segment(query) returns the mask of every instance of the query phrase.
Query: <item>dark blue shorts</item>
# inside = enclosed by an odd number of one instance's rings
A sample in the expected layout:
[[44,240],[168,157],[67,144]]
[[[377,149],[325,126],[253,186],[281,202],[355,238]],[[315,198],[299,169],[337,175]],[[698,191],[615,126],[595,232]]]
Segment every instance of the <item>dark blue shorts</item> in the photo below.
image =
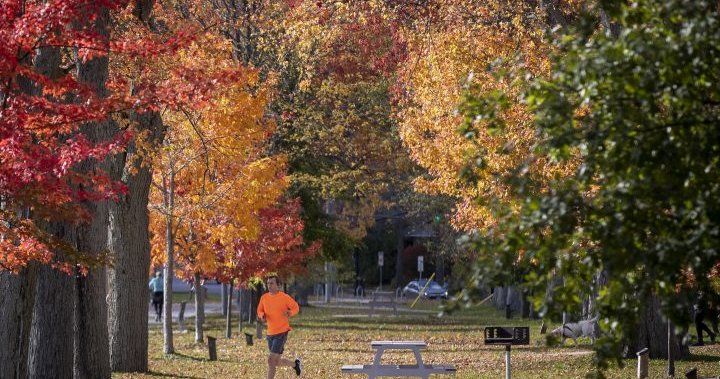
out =
[[271,353],[282,354],[284,350],[284,346],[287,340],[288,332],[278,334],[265,336],[268,342],[268,346]]

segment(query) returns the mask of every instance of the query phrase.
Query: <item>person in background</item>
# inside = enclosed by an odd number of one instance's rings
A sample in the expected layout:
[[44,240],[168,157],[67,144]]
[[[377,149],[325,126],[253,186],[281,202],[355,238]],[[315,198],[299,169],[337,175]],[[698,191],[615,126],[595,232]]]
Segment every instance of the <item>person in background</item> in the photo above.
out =
[[164,286],[162,273],[163,272],[159,271],[155,273],[155,277],[151,279],[148,285],[149,288],[152,292],[152,304],[156,313],[155,321],[158,322],[162,319],[162,311],[164,299]]
[[261,296],[257,310],[257,316],[260,321],[267,323],[267,339],[270,352],[268,358],[268,370],[267,379],[274,379],[277,366],[293,367],[297,376],[300,376],[302,369],[302,361],[297,357],[294,362],[281,357],[284,351],[284,346],[287,340],[288,334],[291,329],[289,322],[289,318],[299,313],[299,305],[288,295],[280,290],[278,276],[272,275],[266,278],[268,292]]
[[698,340],[695,346],[703,346],[704,342],[702,334],[704,330],[710,338],[711,343],[714,343],[716,338],[716,334],[712,332],[708,326],[704,323],[704,319],[709,310],[707,308],[708,306],[707,301],[702,291],[701,291],[698,297],[698,302],[695,304],[694,309],[695,313],[694,317],[694,321],[696,328],[697,336]]

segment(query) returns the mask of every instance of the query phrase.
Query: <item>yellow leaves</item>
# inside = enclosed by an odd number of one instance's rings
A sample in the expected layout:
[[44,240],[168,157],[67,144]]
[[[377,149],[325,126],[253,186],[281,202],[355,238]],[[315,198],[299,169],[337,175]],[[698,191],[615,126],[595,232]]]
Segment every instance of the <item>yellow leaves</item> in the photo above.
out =
[[[498,60],[507,60],[506,67],[515,64],[515,57],[519,55],[524,68],[535,76],[543,75],[549,71],[549,47],[542,38],[545,25],[541,19],[527,18],[535,11],[522,4],[494,2],[466,2],[458,0],[443,0],[438,19],[430,33],[417,33],[412,29],[405,30],[410,52],[409,62],[418,62],[411,66],[405,66],[400,75],[408,89],[398,114],[400,135],[412,158],[430,173],[430,178],[418,178],[415,182],[416,190],[432,194],[445,194],[461,199],[456,209],[454,225],[462,230],[480,228],[491,223],[488,210],[471,202],[470,198],[484,197],[509,201],[508,190],[498,179],[530,157],[535,134],[531,116],[509,80],[495,76],[487,69]],[[472,84],[480,92],[502,91],[515,101],[500,116],[507,125],[502,133],[494,133],[486,128],[481,120],[476,122],[477,136],[473,143],[456,132],[462,121],[457,108],[468,85],[468,73],[472,73]],[[459,171],[478,153],[482,154],[484,169],[475,172],[479,180],[475,188],[460,180]],[[564,169],[550,166],[545,161],[534,160],[529,171],[542,182]],[[476,22],[458,22],[474,16]]]
[[[224,88],[216,88],[216,95],[203,109],[195,110],[167,111],[163,119],[169,127],[163,148],[157,151],[158,159],[155,167],[151,209],[156,211],[152,225],[154,256],[162,256],[165,245],[162,220],[170,215],[176,232],[176,253],[185,270],[210,273],[225,262],[218,262],[217,253],[213,247],[216,242],[228,246],[236,239],[255,239],[260,231],[258,220],[259,210],[274,205],[287,186],[285,175],[285,156],[266,156],[267,141],[277,126],[265,117],[265,110],[271,93],[267,84],[260,85],[257,71],[247,70],[242,80]],[[197,66],[210,71],[237,64],[229,59],[229,46],[221,37],[209,35],[188,49],[185,59],[195,59]],[[171,188],[169,183],[171,171],[174,177],[174,204],[170,205],[167,201]],[[214,48],[204,49],[203,43],[211,44]]]
[[354,239],[359,240],[365,237],[367,230],[374,225],[375,221],[374,216],[381,202],[380,196],[374,193],[369,196],[357,199],[352,202],[344,202],[340,212],[335,215],[336,219],[334,224],[335,228],[343,232]]

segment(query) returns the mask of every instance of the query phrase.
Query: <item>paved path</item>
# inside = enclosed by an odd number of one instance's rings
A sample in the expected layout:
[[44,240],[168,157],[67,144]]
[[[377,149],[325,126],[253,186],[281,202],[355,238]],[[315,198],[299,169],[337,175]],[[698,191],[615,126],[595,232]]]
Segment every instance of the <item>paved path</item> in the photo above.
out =
[[[206,303],[205,306],[205,314],[222,314],[221,304],[219,303]],[[184,317],[187,323],[190,318],[194,318],[196,313],[194,303],[193,301],[188,301],[186,305]],[[162,322],[155,322],[155,312],[152,303],[149,307],[149,324],[159,324]],[[174,303],[173,306],[173,321],[177,321],[179,315],[180,307],[180,303]],[[237,316],[237,310],[235,304],[233,304],[233,310]]]

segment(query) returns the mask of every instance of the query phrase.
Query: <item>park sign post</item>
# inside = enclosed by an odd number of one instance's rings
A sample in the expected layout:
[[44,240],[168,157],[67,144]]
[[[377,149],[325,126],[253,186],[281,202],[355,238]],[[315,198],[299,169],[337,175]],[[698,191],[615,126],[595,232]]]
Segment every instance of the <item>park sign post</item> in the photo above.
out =
[[505,345],[505,351],[506,379],[511,379],[511,367],[510,354],[512,345],[528,345],[530,340],[530,334],[529,327],[486,327],[484,331],[485,343],[487,345]]

